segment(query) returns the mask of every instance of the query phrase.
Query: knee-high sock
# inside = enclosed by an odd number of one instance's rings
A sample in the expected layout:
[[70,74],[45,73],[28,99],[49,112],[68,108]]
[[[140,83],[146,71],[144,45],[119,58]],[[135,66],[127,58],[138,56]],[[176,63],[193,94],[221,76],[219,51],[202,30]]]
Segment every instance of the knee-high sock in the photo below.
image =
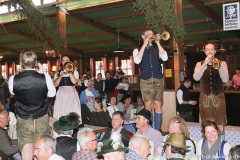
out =
[[154,119],[155,129],[159,131],[160,131],[161,127],[162,119],[162,113],[154,113]]
[[151,119],[152,123],[151,127],[155,129],[155,125],[154,118],[153,114],[151,114]]

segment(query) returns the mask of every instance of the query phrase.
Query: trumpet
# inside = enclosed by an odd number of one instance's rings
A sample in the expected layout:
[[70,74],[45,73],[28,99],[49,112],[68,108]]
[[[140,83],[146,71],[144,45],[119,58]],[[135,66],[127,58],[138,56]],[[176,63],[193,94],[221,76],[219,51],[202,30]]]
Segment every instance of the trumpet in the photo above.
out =
[[152,41],[156,41],[161,39],[165,41],[167,41],[170,37],[170,33],[166,31],[165,30],[162,34],[158,35],[153,35],[151,38]]
[[67,73],[69,73],[73,72],[74,68],[73,63],[71,62],[68,62],[64,63],[63,67],[60,69]]
[[220,61],[219,60],[215,58],[215,57],[214,55],[212,62],[212,67],[215,69],[219,69],[220,67]]

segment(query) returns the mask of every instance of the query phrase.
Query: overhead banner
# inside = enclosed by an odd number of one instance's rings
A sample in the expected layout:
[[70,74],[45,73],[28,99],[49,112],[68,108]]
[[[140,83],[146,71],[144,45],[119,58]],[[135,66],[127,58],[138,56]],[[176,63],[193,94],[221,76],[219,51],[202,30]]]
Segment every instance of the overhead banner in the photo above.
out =
[[239,2],[237,2],[233,3],[223,4],[223,30],[226,31],[232,30],[236,30],[240,29],[240,19],[238,18],[240,18],[239,14],[240,16],[239,7]]

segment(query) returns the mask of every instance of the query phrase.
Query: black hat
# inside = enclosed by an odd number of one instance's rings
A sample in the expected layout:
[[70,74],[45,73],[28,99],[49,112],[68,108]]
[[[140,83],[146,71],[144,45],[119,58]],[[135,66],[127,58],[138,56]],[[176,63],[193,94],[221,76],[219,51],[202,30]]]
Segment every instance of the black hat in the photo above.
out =
[[136,114],[136,115],[140,115],[144,117],[149,120],[149,124],[152,125],[151,114],[152,113],[148,110],[144,108],[142,109],[137,113]]

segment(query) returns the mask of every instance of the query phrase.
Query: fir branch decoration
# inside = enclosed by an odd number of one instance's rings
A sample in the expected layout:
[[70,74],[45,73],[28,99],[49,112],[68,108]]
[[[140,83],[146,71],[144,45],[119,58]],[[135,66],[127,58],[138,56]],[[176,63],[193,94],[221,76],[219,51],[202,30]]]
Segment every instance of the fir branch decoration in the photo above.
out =
[[61,50],[65,50],[63,46],[64,45],[63,40],[59,38],[58,34],[56,30],[53,26],[50,20],[43,15],[35,6],[31,1],[27,0],[9,0],[9,7],[12,6],[16,9],[16,13],[21,19],[25,19],[28,25],[28,27],[32,34],[35,39],[42,42],[44,47],[49,49],[53,49],[56,51]]
[[154,32],[158,33],[162,33],[164,29],[164,26],[166,26],[172,31],[173,35],[181,41],[183,40],[185,33],[184,24],[179,22],[178,18],[175,12],[174,13],[174,8],[171,0],[131,0],[136,11],[137,12],[138,11],[144,13],[146,17],[145,18],[147,26],[151,28]]

